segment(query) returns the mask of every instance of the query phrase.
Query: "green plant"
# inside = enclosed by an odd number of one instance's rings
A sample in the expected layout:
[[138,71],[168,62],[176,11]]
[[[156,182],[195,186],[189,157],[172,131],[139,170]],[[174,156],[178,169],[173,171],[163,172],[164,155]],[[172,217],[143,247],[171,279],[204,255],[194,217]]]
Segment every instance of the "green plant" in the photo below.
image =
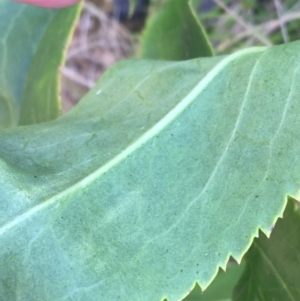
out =
[[[213,57],[210,44],[193,11],[193,1],[170,0],[158,14],[165,15],[150,20],[142,41],[141,59],[121,62],[106,72],[93,89],[66,115],[59,117],[58,68],[63,58],[62,50],[80,9],[81,4],[60,10],[48,10],[0,0],[0,235],[0,300],[104,300],[152,301],[167,298],[171,301],[184,299],[197,281],[205,291],[202,295],[197,286],[186,300],[299,300],[299,234],[300,222],[295,200],[299,197],[300,140],[299,65],[299,42],[268,48],[262,47],[250,48],[228,56]],[[246,253],[246,262],[239,266],[230,260],[227,273],[218,272],[219,267],[225,270],[230,256],[240,263]],[[167,44],[160,51],[150,51],[147,45],[158,42]],[[192,59],[197,51],[206,57]],[[159,34],[167,28],[164,40]],[[286,207],[284,218],[276,223]],[[173,22],[182,26],[169,26]],[[260,229],[263,233],[257,238]]]

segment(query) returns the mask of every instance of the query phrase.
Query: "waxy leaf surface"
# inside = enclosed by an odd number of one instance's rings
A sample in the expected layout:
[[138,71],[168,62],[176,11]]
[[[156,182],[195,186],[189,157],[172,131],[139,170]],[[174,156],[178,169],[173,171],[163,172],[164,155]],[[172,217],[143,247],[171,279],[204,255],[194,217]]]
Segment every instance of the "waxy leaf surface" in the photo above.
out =
[[79,12],[80,5],[60,10],[43,9],[23,4],[13,2],[9,0],[0,0],[0,128],[10,128],[22,124],[29,124],[52,120],[60,115],[59,83],[59,67],[63,61],[64,55],[63,49],[70,34],[71,28]]
[[138,61],[121,62],[105,74],[97,85],[71,112],[51,122],[0,131],[0,294],[3,300],[86,300],[93,301],[122,300],[139,301],[180,300],[186,296],[197,281],[204,290],[215,277],[220,266],[225,268],[230,255],[239,262],[260,229],[269,235],[272,226],[284,210],[287,194],[297,197],[300,180],[300,117],[300,55],[298,42],[268,49],[253,48],[229,56],[193,60],[184,62]]

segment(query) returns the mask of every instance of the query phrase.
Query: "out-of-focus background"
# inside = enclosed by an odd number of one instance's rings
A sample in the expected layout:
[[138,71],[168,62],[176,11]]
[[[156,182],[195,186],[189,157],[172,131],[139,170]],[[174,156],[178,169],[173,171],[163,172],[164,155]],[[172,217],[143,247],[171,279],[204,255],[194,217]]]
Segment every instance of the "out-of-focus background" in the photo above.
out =
[[[80,19],[76,27],[75,33],[67,54],[66,65],[63,70],[62,85],[63,113],[71,109],[94,85],[104,71],[118,61],[131,57],[138,57],[139,49],[139,39],[148,20],[163,5],[166,0],[137,0],[135,10],[130,10],[129,0],[86,0]],[[258,45],[270,46],[300,39],[300,0],[245,0],[239,1],[231,0],[201,0],[198,9],[199,17],[207,32],[216,54],[229,54],[237,50]]]

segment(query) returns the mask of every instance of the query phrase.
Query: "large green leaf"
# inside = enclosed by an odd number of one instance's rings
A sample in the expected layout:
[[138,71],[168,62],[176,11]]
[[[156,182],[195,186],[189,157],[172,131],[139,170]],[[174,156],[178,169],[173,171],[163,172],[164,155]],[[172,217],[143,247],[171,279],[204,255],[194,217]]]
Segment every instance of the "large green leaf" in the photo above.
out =
[[63,49],[70,34],[70,29],[79,11],[80,5],[60,10],[52,10],[39,8],[23,4],[15,3],[9,0],[0,0],[0,113],[0,128],[7,128],[16,126],[19,124],[28,124],[51,120],[57,117],[60,113],[59,89],[58,85],[59,75],[59,66],[62,62],[64,56]]
[[134,61],[122,62],[105,74],[93,90],[68,114],[51,122],[0,131],[0,294],[3,300],[104,300],[158,301],[166,297],[171,301],[182,299],[197,281],[205,290],[217,273],[219,267],[225,267],[230,255],[239,262],[260,228],[267,234],[277,218],[283,213],[287,193],[294,196],[299,192],[300,174],[300,136],[299,67],[300,55],[298,42],[268,49],[254,48],[225,57],[198,59],[184,62]]
[[141,57],[144,58],[170,60],[185,60],[200,57],[207,57],[213,55],[213,51],[207,36],[197,16],[193,6],[194,0],[168,0],[162,9],[161,9],[148,20],[146,29],[142,36],[141,43]]
[[300,229],[300,214],[296,211],[295,201],[290,200],[284,213],[283,219],[279,219],[269,239],[261,233],[259,239],[255,239],[253,244],[247,254],[247,264],[244,274],[235,290],[234,300],[245,301],[263,301],[267,300],[278,301],[295,301],[300,300],[300,290],[299,286],[300,272],[300,241],[299,237]]

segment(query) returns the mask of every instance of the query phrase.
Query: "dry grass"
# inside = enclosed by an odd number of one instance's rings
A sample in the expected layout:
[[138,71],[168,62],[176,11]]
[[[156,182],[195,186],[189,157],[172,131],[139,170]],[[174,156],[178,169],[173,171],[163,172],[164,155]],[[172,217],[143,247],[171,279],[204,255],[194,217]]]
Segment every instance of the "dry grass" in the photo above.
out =
[[227,54],[242,48],[260,45],[269,46],[288,42],[294,40],[300,39],[300,1],[293,0],[283,1],[279,0],[261,1],[260,10],[257,12],[255,8],[246,6],[244,1],[235,1],[213,0],[217,6],[215,10],[219,9],[219,14],[207,18],[203,15],[204,23],[211,32],[210,36],[212,37],[217,54]]
[[[138,46],[137,38],[118,21],[108,16],[107,12],[111,12],[113,0],[86,0],[81,17],[76,29],[75,34],[68,52],[66,65],[63,71],[63,88],[62,92],[63,104],[63,112],[67,111],[75,105],[79,99],[91,89],[104,71],[118,61],[129,57],[133,55]],[[300,1],[292,0],[281,0],[259,1],[263,3],[258,14],[253,7],[245,5],[248,0],[239,1],[231,0],[214,0],[215,8],[204,14],[200,14],[200,18],[208,32],[217,54],[228,54],[242,48],[259,45],[264,45],[268,46],[281,43],[300,38]],[[150,15],[159,9],[165,0],[151,0]],[[91,1],[99,5],[94,5]]]
[[67,54],[66,65],[63,70],[62,86],[63,112],[66,112],[75,105],[80,98],[86,94],[88,90],[92,88],[103,72],[112,65],[118,61],[127,58],[133,53],[134,41],[133,35],[123,26],[117,21],[110,17],[97,6],[90,2],[85,2],[83,11]]

